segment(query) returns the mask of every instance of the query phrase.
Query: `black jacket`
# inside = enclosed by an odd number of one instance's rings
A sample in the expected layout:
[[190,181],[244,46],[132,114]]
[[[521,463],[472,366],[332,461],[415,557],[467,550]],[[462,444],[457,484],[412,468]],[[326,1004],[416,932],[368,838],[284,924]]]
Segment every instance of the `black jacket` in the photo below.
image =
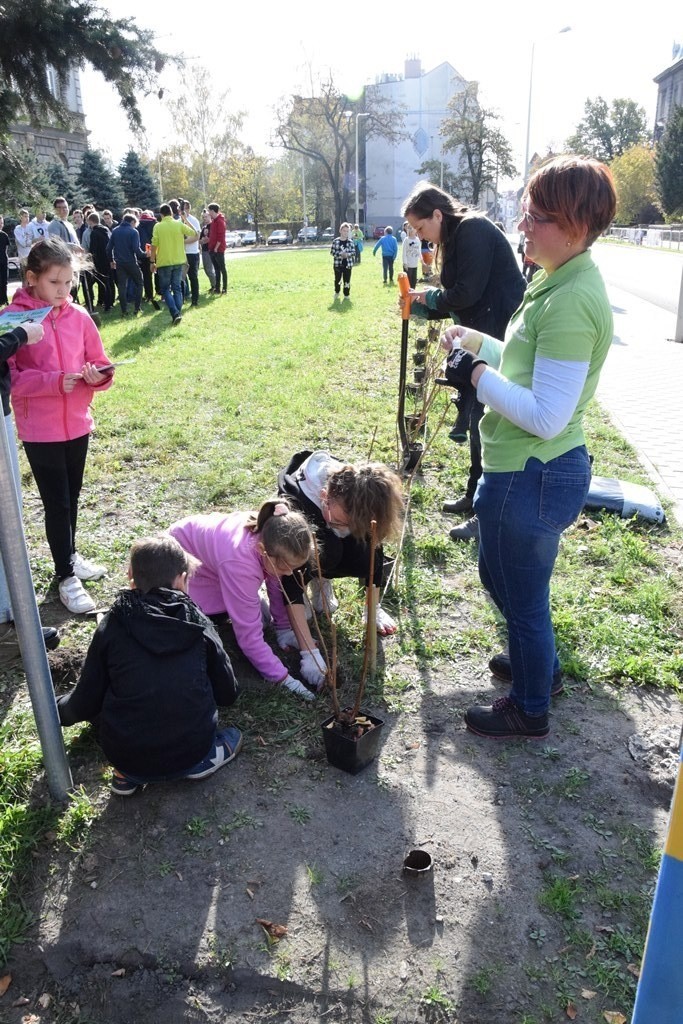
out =
[[107,252],[107,248],[110,237],[110,231],[105,225],[97,224],[91,227],[89,246],[89,250],[93,260],[96,270],[100,273],[108,274],[110,267],[110,262]]
[[444,244],[441,274],[441,288],[436,304],[436,311],[431,312],[430,319],[443,319],[454,313],[462,324],[502,340],[510,318],[521,303],[525,288],[525,282],[506,236],[484,215],[466,214]]
[[20,326],[0,336],[0,392],[2,400],[2,407],[4,416],[10,415],[10,407],[9,398],[11,383],[10,369],[7,362],[27,340],[26,332]]
[[194,766],[207,755],[216,737],[217,705],[228,706],[235,701],[239,691],[230,662],[211,623],[184,593],[161,588],[144,594],[136,590],[122,591],[98,627],[89,648],[77,687],[57,700],[61,725],[96,719],[100,744],[111,764],[124,773],[151,780],[172,777]]

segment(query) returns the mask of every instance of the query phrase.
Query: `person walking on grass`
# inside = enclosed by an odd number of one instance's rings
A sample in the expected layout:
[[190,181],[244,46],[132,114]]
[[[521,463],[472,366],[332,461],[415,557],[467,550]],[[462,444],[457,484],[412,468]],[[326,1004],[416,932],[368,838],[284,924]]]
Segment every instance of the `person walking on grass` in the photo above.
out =
[[239,690],[232,666],[213,625],[186,594],[191,567],[189,558],[174,538],[164,535],[137,540],[131,548],[128,574],[130,589],[122,590],[94,633],[76,688],[56,699],[62,727],[88,720],[93,723],[100,746],[113,767],[110,790],[117,796],[128,797],[147,784],[186,779],[205,779],[232,761],[242,747],[242,733],[236,727],[218,728],[217,706],[228,707],[235,703]]
[[334,284],[335,299],[339,295],[342,282],[344,298],[348,298],[350,294],[350,287],[352,270],[355,260],[355,246],[353,241],[350,237],[350,225],[345,222],[340,225],[339,235],[333,240],[330,251],[333,258]]
[[95,392],[111,387],[114,370],[103,372],[99,368],[110,365],[97,328],[88,314],[71,299],[70,292],[75,271],[83,266],[83,258],[57,237],[34,244],[26,261],[25,286],[17,291],[8,310],[27,313],[48,306],[53,308],[43,323],[44,337],[37,344],[20,348],[10,359],[11,397],[17,430],[38,488],[45,512],[45,528],[58,582],[60,600],[71,613],[80,614],[95,611],[95,603],[80,581],[101,579],[106,570],[81,556],[76,547],[78,508],[90,435],[94,425],[90,409]]
[[382,252],[383,284],[393,284],[393,274],[394,262],[398,252],[398,243],[394,236],[392,226],[385,227],[383,236],[379,239],[373,249],[373,257],[381,247]]
[[214,294],[226,294],[228,285],[227,271],[225,263],[226,239],[226,224],[225,219],[217,203],[209,203],[208,209],[211,220],[208,244],[208,248],[213,265],[216,280],[214,290]]
[[167,203],[160,206],[161,221],[154,226],[152,237],[151,254],[151,273],[158,271],[160,289],[174,325],[180,324],[182,320],[183,297],[182,276],[185,263],[185,239],[198,239],[198,234],[187,219],[185,213],[181,209],[179,221],[173,218],[171,206]]

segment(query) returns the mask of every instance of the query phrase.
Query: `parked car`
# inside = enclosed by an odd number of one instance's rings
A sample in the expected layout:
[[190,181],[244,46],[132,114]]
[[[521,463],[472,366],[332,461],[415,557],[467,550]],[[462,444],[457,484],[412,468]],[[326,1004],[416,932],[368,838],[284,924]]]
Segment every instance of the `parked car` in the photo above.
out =
[[334,232],[332,228],[328,226],[323,232],[321,236],[321,241],[332,241],[334,238]]
[[242,240],[242,245],[254,245],[257,243],[256,232],[249,230],[240,230],[238,233]]
[[374,228],[372,237],[376,240],[380,239],[384,235],[385,227],[378,226]]
[[226,248],[233,248],[243,245],[242,238],[239,232],[235,231],[226,232]]
[[279,229],[273,231],[267,240],[267,245],[277,245],[290,244],[294,241],[290,230]]
[[313,226],[308,226],[299,230],[297,237],[299,242],[316,242],[319,237],[319,232],[317,227]]

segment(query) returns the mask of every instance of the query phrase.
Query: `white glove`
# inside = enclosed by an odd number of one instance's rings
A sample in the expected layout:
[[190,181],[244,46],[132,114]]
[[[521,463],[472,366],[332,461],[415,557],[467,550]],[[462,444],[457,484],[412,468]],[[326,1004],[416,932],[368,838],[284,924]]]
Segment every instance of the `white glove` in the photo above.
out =
[[319,650],[314,648],[313,650],[301,652],[301,665],[300,669],[302,677],[310,684],[316,687],[318,691],[323,687],[327,673],[327,668],[324,660]]
[[276,629],[276,637],[280,649],[285,650],[292,648],[297,650],[299,649],[299,645],[295,632],[290,628]]
[[282,688],[286,689],[307,701],[311,701],[315,700],[315,695],[313,694],[297,679],[288,674],[286,678],[279,683]]

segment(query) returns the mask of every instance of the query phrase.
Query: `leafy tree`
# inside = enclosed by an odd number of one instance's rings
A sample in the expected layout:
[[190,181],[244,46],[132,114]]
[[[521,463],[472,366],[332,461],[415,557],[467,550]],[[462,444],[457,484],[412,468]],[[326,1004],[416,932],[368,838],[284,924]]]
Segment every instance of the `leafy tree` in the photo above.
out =
[[657,147],[655,162],[655,181],[660,205],[668,221],[683,219],[683,106],[676,106],[671,114],[663,135]]
[[202,192],[190,184],[190,169],[187,158],[179,148],[173,147],[157,152],[147,165],[150,174],[157,176],[160,181],[161,200],[164,201],[170,198],[181,197],[188,200],[194,208],[203,204]]
[[415,169],[415,172],[421,179],[443,188],[447,192],[452,195],[457,195],[457,190],[459,186],[459,180],[458,175],[454,173],[448,165],[442,164],[440,160],[431,159],[423,162],[421,166]]
[[52,203],[57,196],[63,196],[68,202],[70,208],[82,206],[86,199],[82,190],[75,180],[73,176],[61,163],[56,162],[45,167],[48,184],[47,195],[50,209],[52,207]]
[[637,146],[631,148],[612,162],[611,169],[614,178],[618,199],[617,203],[616,220],[620,224],[643,223],[651,223],[661,217],[657,204],[657,196],[655,184],[654,152],[651,148],[644,146]]
[[231,184],[230,195],[231,209],[238,211],[238,218],[242,221],[249,213],[253,219],[254,230],[258,233],[260,224],[263,224],[266,218],[272,189],[267,158],[255,155],[251,148],[247,148],[244,153],[233,157],[229,164],[228,172]]
[[440,135],[444,138],[443,150],[456,153],[457,165],[452,192],[463,202],[476,206],[485,190],[490,188],[496,190],[498,180],[516,175],[510,144],[496,124],[500,119],[493,110],[482,107],[478,100],[478,82],[469,82],[462,91],[454,95],[448,103],[449,115],[440,125]]
[[80,170],[77,179],[77,183],[82,189],[87,201],[93,203],[98,210],[109,209],[118,216],[125,205],[123,194],[115,173],[110,169],[101,153],[90,149],[83,154]]
[[[313,86],[314,95],[307,97],[293,95],[279,109],[276,135],[284,149],[304,155],[322,168],[334,201],[334,216],[336,226],[346,218],[353,189],[355,150],[355,121],[352,115],[363,109],[363,103],[353,103],[339,91],[331,77]],[[369,116],[363,120],[365,137],[381,137],[390,142],[399,142],[403,137],[403,113],[374,90],[368,89],[365,96],[364,110]]]
[[216,96],[210,74],[206,68],[199,66],[181,76],[178,92],[167,103],[173,121],[174,150],[183,156],[188,165],[190,178],[189,184],[200,204],[212,201],[221,187],[225,190],[225,163],[238,147],[238,134],[242,127],[244,114],[240,112],[230,112],[227,106],[228,90]]
[[156,209],[160,204],[160,198],[158,184],[148,168],[134,150],[130,149],[123,158],[118,169],[119,179],[127,205],[144,209]]
[[594,100],[586,99],[583,120],[578,124],[575,133],[567,139],[567,147],[570,151],[609,163],[632,147],[644,144],[648,138],[646,114],[644,108],[637,105],[632,99],[615,99],[609,106],[601,96]]
[[136,95],[155,89],[155,73],[159,73],[169,58],[153,45],[153,33],[138,27],[134,19],[114,19],[91,0],[2,0],[2,32],[0,36],[0,133],[5,133],[9,125],[26,112],[31,121],[37,123],[53,120],[64,123],[67,117],[62,101],[50,92],[46,71],[48,65],[54,68],[60,83],[66,82],[71,67],[91,64],[113,86],[134,130],[143,125]]
[[5,210],[18,209],[25,206],[37,208],[41,207],[46,208],[52,191],[49,178],[44,165],[40,162],[32,151],[11,149],[11,161],[0,159],[0,208]]

